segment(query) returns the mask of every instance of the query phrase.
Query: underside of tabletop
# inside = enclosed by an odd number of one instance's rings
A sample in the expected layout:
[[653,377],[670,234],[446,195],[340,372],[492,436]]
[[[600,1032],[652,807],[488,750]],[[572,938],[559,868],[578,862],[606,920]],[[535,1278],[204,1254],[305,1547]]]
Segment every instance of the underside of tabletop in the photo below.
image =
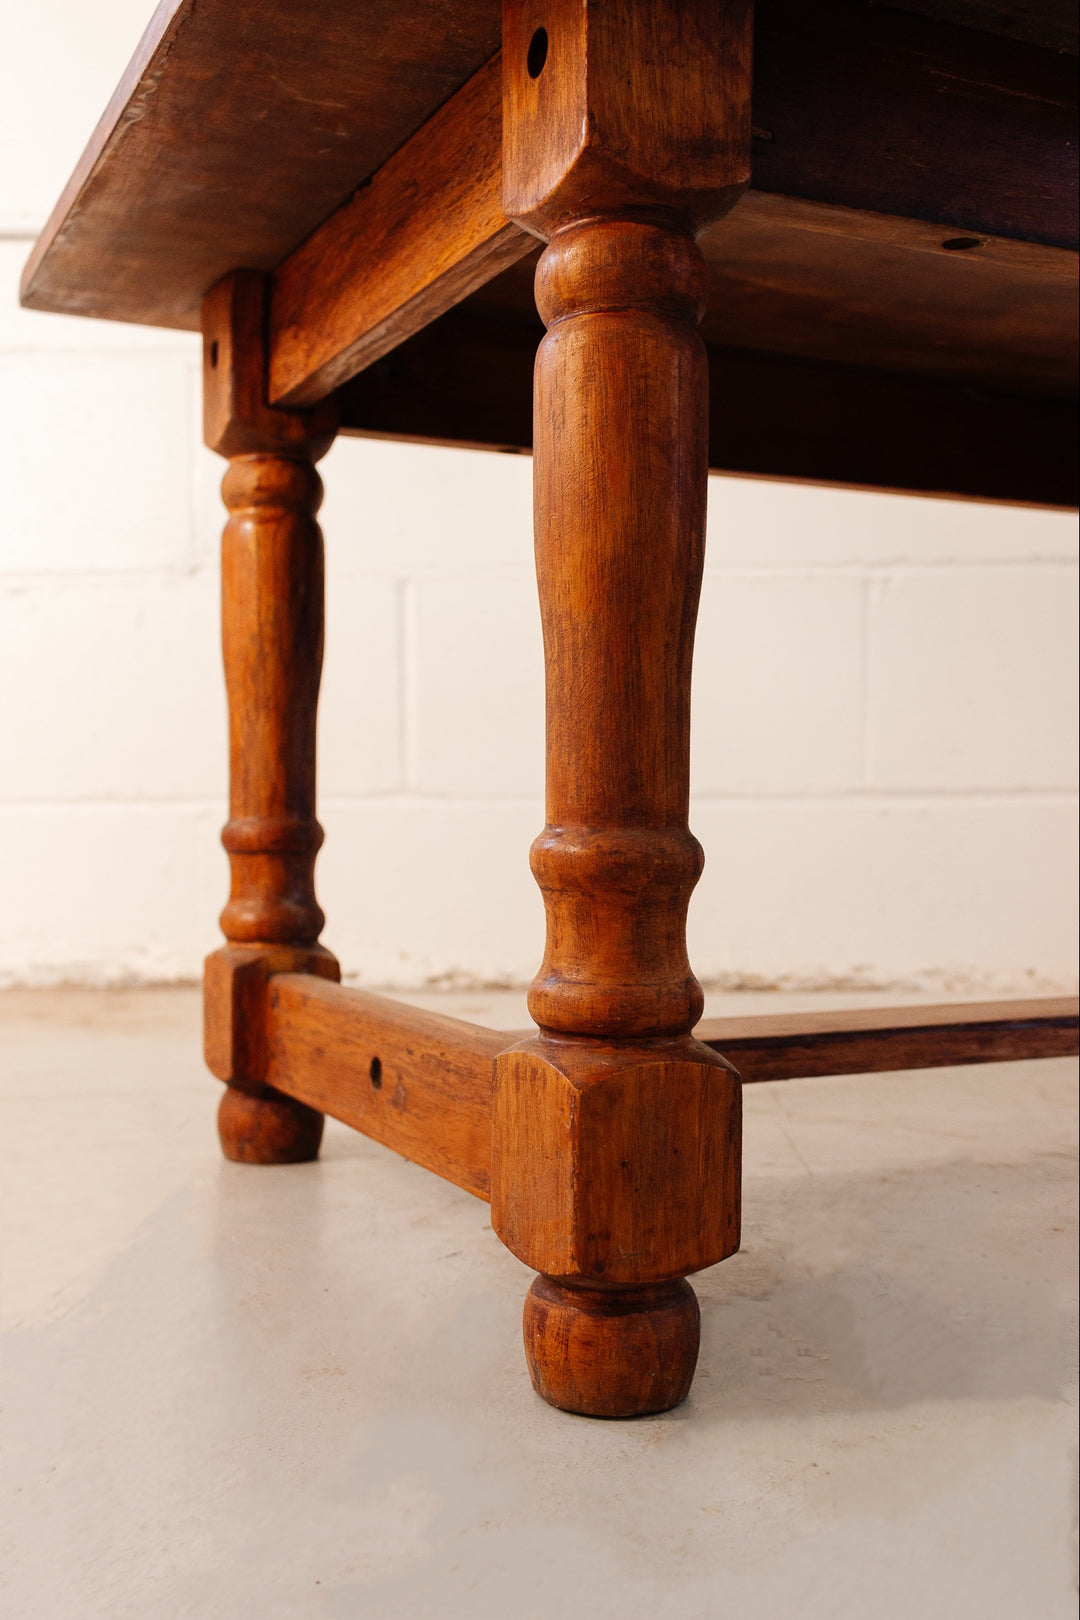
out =
[[[712,466],[732,472],[1056,504],[1076,502],[1076,25],[1071,9],[1051,0],[908,0],[892,8],[838,0],[759,0],[756,10],[751,191],[703,240],[712,287],[704,327],[713,376]],[[335,217],[350,209],[432,119],[480,79],[500,47],[499,0],[418,0],[343,6],[327,0],[164,0],[28,263],[22,298],[31,308],[195,329],[203,296],[227,272],[244,266],[285,276]],[[530,242],[502,242],[409,323],[385,322],[379,343],[357,344],[304,387],[344,387],[344,430],[517,450],[530,448],[530,362],[540,331],[532,303]],[[498,128],[489,121],[460,162],[498,170]]]

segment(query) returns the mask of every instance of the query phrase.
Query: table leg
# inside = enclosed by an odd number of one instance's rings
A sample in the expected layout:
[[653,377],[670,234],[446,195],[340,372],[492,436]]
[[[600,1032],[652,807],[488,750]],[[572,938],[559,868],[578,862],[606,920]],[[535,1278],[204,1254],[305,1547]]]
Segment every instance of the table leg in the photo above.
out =
[[731,1067],[689,1036],[703,1005],[685,950],[685,916],[703,856],[687,825],[691,652],[703,556],[706,483],[706,357],[695,326],[705,278],[699,252],[690,238],[664,225],[637,219],[606,219],[577,225],[555,235],[537,270],[538,307],[550,328],[537,359],[535,409],[536,551],[547,668],[547,826],[532,848],[532,866],[547,905],[547,950],[528,1003],[541,1035],[498,1059],[494,1118],[493,1225],[508,1246],[542,1274],[527,1298],[524,1334],[534,1385],[553,1404],[600,1416],[663,1410],[686,1397],[698,1352],[698,1309],[685,1274],[724,1258],[738,1246],[739,1090]]
[[731,1255],[739,1243],[740,1091],[732,1066],[690,1036],[703,1002],[685,950],[685,911],[703,859],[688,826],[690,663],[703,559],[707,471],[707,358],[697,329],[708,280],[694,234],[736,200],[748,174],[749,13],[743,4],[682,0],[585,8],[573,0],[506,0],[504,7],[504,205],[509,215],[549,241],[536,273],[537,306],[548,330],[537,357],[533,406],[536,552],[547,674],[547,824],[531,853],[547,916],[547,950],[528,1002],[540,1033],[497,1058],[493,1116],[492,1223],[504,1243],[540,1274],[525,1303],[526,1352],[535,1389],[553,1405],[596,1416],[630,1416],[667,1409],[688,1394],[698,1351],[698,1307],[686,1275]]
[[316,715],[323,649],[324,580],[322,536],[315,517],[323,490],[314,464],[333,440],[333,426],[326,413],[276,412],[265,406],[264,283],[261,276],[239,271],[209,294],[204,310],[206,440],[229,459],[222,492],[229,513],[222,548],[223,649],[229,708],[230,815],[221,837],[231,865],[231,893],[220,920],[228,944],[209,958],[206,971],[207,1051],[211,1068],[228,1083],[219,1111],[219,1132],[226,1157],[252,1163],[283,1163],[315,1158],[322,1135],[323,1115],[271,1089],[264,1081],[264,991],[270,971],[293,971],[338,977],[337,961],[317,941],[325,919],[314,892],[314,863],[323,835],[315,814]]

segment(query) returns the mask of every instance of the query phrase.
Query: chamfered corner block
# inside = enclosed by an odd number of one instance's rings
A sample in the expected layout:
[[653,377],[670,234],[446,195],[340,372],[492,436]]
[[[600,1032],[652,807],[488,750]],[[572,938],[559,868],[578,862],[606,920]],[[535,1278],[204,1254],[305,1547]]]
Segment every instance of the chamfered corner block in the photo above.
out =
[[753,17],[751,0],[657,0],[647,6],[624,0],[599,5],[573,0],[503,0],[503,199],[508,216],[544,238],[567,222],[595,212],[660,207],[701,228],[728,212],[750,181],[750,69]]
[[524,1263],[551,1278],[630,1287],[673,1280],[723,1260],[738,1249],[741,1142],[741,1083],[729,1062],[689,1037],[636,1043],[609,1043],[539,1035],[502,1053],[495,1062],[492,1152],[492,1226],[500,1238]]
[[526,1298],[522,1323],[526,1358],[534,1389],[547,1403],[581,1415],[624,1419],[667,1410],[685,1400],[692,1382],[699,1346],[699,1309],[685,1276],[730,1256],[739,1246],[741,1139],[741,1082],[729,1063],[688,1036],[629,1042],[541,1034],[502,1053],[495,1061],[492,1143],[492,1226],[507,1248],[540,1273]]
[[273,454],[302,457],[314,463],[328,451],[336,436],[339,412],[336,399],[332,394],[308,411],[273,409],[268,402],[266,339],[270,293],[269,277],[257,271],[237,270],[224,277],[207,294],[202,303],[204,441],[210,449],[229,459],[252,454]]
[[204,965],[204,1058],[212,1074],[230,1086],[258,1094],[264,1089],[267,1065],[266,1019],[269,978],[276,973],[302,973],[337,982],[340,978],[340,965],[332,953],[321,945],[304,946],[227,944],[208,955]]

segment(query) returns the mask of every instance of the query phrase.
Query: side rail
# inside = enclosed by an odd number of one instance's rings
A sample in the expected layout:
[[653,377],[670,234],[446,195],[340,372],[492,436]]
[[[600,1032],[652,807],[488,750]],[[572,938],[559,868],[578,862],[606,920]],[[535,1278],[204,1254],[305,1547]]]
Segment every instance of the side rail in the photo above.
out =
[[[275,1090],[335,1118],[485,1200],[490,1199],[492,1076],[495,1057],[525,1036],[526,1032],[500,1032],[345,987],[309,973],[271,973],[265,987],[265,1082]],[[1075,998],[1042,998],[1033,1000],[802,1013],[704,1020],[695,1031],[697,1039],[733,1062],[745,1083],[1072,1055],[1080,1052],[1080,1002]]]

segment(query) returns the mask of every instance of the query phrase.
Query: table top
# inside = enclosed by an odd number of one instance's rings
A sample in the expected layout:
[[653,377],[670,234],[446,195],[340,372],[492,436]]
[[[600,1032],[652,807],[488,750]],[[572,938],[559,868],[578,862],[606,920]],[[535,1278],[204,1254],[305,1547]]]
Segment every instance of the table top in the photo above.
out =
[[[757,0],[755,29],[753,189],[703,241],[713,284],[705,338],[714,347],[1056,399],[1076,394],[1076,24],[1073,6],[1060,0],[907,0],[887,8],[846,0]],[[223,275],[238,266],[273,271],[500,48],[500,0],[163,0],[27,265],[22,300],[31,307],[180,328],[197,328],[202,295]],[[464,312],[534,327],[528,257],[471,295]]]

